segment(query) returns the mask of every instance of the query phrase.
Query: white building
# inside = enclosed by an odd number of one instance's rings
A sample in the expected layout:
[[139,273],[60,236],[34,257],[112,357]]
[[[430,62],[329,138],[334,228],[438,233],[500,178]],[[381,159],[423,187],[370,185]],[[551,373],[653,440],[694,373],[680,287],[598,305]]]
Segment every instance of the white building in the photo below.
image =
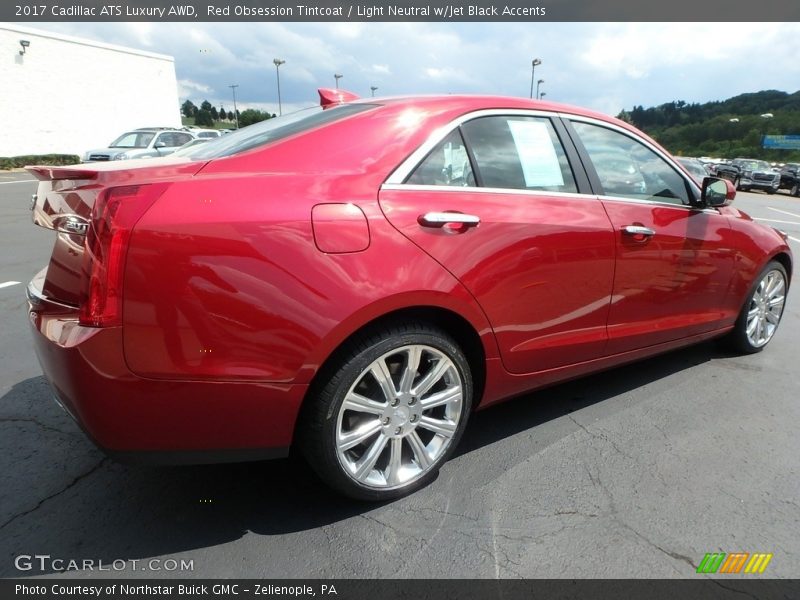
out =
[[88,149],[106,146],[124,131],[141,127],[181,126],[177,84],[173,57],[93,41],[0,22],[0,113],[3,125],[0,131],[0,156],[58,153],[82,155]]

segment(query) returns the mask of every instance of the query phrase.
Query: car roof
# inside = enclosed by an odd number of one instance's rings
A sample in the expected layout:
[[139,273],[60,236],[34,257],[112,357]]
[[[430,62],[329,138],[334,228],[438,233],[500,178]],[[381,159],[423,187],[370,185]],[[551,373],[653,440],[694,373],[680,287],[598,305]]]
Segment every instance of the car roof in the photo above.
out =
[[536,100],[520,97],[493,95],[450,94],[446,95],[417,95],[382,97],[378,98],[366,97],[347,102],[347,104],[371,104],[380,106],[405,105],[410,109],[416,108],[434,113],[449,113],[453,117],[483,110],[537,110],[595,119],[623,128],[661,148],[662,146],[642,131],[630,124],[615,117],[582,107],[550,101]]
[[352,101],[352,103],[375,104],[394,104],[399,103],[443,108],[459,106],[465,108],[465,112],[487,109],[516,109],[539,110],[554,112],[562,112],[589,117],[622,122],[610,116],[581,107],[561,103],[517,97],[492,95],[447,94],[449,95],[436,95],[396,96],[376,98],[366,97]]

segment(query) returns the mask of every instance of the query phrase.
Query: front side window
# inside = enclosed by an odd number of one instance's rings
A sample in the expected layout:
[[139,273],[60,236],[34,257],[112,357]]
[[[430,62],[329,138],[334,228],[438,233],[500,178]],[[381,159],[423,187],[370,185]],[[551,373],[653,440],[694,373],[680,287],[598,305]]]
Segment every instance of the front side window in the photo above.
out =
[[407,179],[406,183],[418,185],[464,186],[475,186],[475,178],[463,139],[458,129],[452,132],[430,152]]
[[605,195],[624,197],[683,205],[691,204],[686,181],[670,164],[652,150],[640,142],[620,132],[598,125],[576,121],[572,124],[587,151],[599,178]]
[[573,174],[561,143],[549,119],[540,117],[508,116],[480,117],[464,124],[462,128],[465,139],[473,154],[481,185],[485,187],[560,192],[576,192],[577,188]]

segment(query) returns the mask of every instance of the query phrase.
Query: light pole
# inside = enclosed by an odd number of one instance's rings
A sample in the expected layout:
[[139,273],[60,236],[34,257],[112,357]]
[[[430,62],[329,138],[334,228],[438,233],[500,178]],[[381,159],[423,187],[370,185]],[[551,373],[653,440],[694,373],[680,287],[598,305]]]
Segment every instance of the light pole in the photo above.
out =
[[535,67],[542,64],[541,59],[537,58],[532,60],[531,88],[530,91],[530,98],[533,99],[533,91],[535,75]]
[[761,120],[762,118],[761,139],[761,147],[764,148],[764,142],[766,135],[768,120],[773,118],[775,116],[771,113],[765,113],[760,115]]
[[338,89],[339,85],[338,86],[339,80],[344,76],[341,74],[336,73],[334,74],[336,89]]
[[539,99],[542,99],[546,94],[545,92],[541,92],[541,95],[540,93]]
[[371,96],[374,97],[376,89],[377,91],[378,89],[378,87],[376,86],[371,86],[370,88],[371,92]]
[[227,86],[232,89],[233,95],[234,111],[236,126],[237,131],[239,127],[237,104],[236,101],[236,88],[240,86],[237,84]]
[[279,67],[287,61],[276,58],[272,60],[276,68],[277,88],[279,108],[279,115],[282,115],[282,108],[280,86]]
[[537,82],[536,89],[536,95],[537,99],[540,98],[539,92],[540,86],[544,81],[543,79],[539,79]]

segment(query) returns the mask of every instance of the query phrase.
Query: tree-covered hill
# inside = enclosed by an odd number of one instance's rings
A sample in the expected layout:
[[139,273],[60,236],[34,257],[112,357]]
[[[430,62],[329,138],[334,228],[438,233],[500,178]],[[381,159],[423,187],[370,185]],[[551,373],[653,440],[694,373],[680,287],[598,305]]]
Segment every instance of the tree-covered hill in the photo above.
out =
[[[731,158],[739,156],[784,162],[800,160],[800,150],[766,150],[761,147],[762,135],[800,135],[800,91],[790,94],[775,89],[745,94],[722,101],[688,104],[683,101],[675,101],[646,109],[641,106],[634,106],[632,110],[623,110],[618,116],[643,130],[676,155],[724,157]],[[771,117],[760,116],[771,113]]]

